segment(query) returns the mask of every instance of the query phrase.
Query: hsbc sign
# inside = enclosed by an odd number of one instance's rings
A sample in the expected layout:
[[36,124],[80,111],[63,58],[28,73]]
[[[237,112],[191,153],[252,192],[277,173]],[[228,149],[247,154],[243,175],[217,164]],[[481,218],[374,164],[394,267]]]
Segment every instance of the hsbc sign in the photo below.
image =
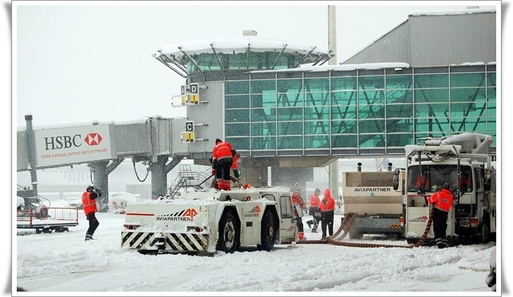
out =
[[50,166],[64,164],[77,163],[114,158],[110,142],[110,134],[109,125],[93,125],[89,126],[57,129],[35,130],[36,158],[39,166]]

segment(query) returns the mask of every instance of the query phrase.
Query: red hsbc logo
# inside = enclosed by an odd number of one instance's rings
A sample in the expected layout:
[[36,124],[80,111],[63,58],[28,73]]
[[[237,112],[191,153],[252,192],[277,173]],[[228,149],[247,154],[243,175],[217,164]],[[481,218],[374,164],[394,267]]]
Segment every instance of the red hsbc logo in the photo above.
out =
[[84,142],[85,142],[90,146],[95,146],[100,144],[103,138],[102,138],[100,134],[96,133],[90,133],[85,137]]

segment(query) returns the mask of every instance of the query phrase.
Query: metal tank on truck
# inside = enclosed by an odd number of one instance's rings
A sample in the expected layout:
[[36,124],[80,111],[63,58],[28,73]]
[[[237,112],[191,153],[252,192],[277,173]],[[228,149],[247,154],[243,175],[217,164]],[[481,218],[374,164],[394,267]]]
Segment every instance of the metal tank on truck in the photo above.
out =
[[142,253],[176,253],[199,254],[212,254],[218,251],[232,253],[243,248],[252,247],[268,251],[272,250],[275,244],[289,244],[298,241],[297,218],[293,215],[292,192],[288,189],[266,188],[255,188],[251,188],[226,191],[220,191],[213,189],[201,191],[192,190],[184,192],[179,198],[173,199],[165,198],[149,201],[145,203],[129,204],[126,211],[124,229],[121,233],[121,246],[136,250]]
[[[495,238],[497,213],[496,206],[496,174],[495,169],[491,164],[491,157],[488,149],[492,143],[492,137],[484,134],[466,132],[451,137],[433,138],[425,138],[422,144],[405,146],[407,165],[405,179],[405,226],[404,235],[409,244],[418,242],[427,227],[427,223],[430,218],[430,207],[427,200],[431,195],[440,190],[445,182],[449,183],[454,197],[454,202],[448,216],[447,238],[455,242],[480,242],[485,243]],[[434,234],[432,226],[423,242],[433,241]],[[397,188],[399,178],[395,178],[394,187]]]
[[350,239],[361,239],[364,234],[375,234],[394,235],[398,239],[402,238],[403,234],[402,226],[400,220],[403,213],[403,196],[401,192],[401,188],[394,189],[392,185],[394,174],[391,170],[392,168],[392,163],[388,163],[388,171],[381,171],[361,172],[361,163],[358,163],[357,172],[342,172],[344,211],[344,221],[352,221],[349,231],[349,235]]

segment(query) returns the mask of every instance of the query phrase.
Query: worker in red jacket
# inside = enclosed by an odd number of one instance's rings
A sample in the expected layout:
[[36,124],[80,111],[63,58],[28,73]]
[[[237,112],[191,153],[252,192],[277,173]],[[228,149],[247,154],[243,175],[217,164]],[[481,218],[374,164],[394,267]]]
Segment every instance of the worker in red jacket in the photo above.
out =
[[445,248],[448,246],[448,242],[446,236],[448,214],[453,204],[453,196],[450,189],[450,185],[448,183],[444,183],[442,189],[429,197],[428,202],[434,207],[433,212],[433,229],[435,237],[435,242],[439,248]]
[[232,145],[228,142],[224,142],[220,139],[216,139],[216,144],[213,149],[212,156],[212,175],[215,174],[217,182],[217,188],[220,190],[224,190],[228,191],[231,190],[230,172],[233,162],[233,157],[236,153],[236,151]]
[[321,221],[322,221],[321,216],[320,204],[320,200],[319,196],[321,191],[319,188],[316,188],[314,192],[310,198],[309,213],[313,218],[313,219],[306,222],[311,229],[312,233],[317,233],[318,226]]
[[335,201],[331,194],[331,192],[329,189],[325,189],[324,192],[324,199],[326,200],[325,205],[326,206],[325,215],[327,229],[329,236],[332,236],[334,232],[334,226],[333,228],[334,218],[334,214],[336,202]]
[[101,193],[99,189],[94,188],[94,186],[90,185],[86,189],[82,196],[82,201],[83,209],[87,219],[89,222],[89,226],[86,232],[85,241],[94,240],[93,235],[95,231],[99,225],[99,222],[94,214],[99,211],[98,210],[96,202],[96,198],[100,197]]

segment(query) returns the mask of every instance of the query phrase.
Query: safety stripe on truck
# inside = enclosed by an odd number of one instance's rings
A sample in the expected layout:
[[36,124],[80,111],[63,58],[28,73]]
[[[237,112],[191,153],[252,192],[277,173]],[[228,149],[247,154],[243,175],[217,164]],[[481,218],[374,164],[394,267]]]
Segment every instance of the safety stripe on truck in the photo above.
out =
[[398,225],[391,224],[393,225],[389,225],[389,228],[392,229],[402,229],[401,225],[397,224]]
[[140,251],[176,252],[207,252],[208,248],[209,234],[185,233],[151,232],[127,231],[122,231],[122,241],[121,246],[128,246],[129,248],[136,249]]

